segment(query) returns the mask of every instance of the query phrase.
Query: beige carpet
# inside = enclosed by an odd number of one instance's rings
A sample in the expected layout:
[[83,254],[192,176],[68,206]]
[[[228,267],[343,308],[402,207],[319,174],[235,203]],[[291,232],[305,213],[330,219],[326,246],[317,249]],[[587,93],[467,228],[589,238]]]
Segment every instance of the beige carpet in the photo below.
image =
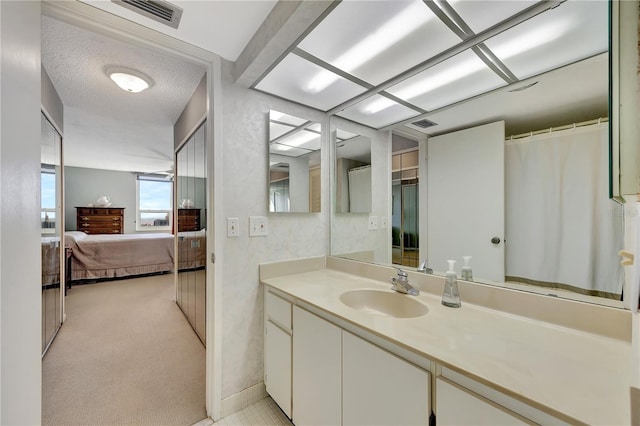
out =
[[67,319],[43,360],[43,392],[42,425],[191,425],[207,417],[205,410],[205,349],[173,300],[175,293],[172,274],[75,286],[66,293]]

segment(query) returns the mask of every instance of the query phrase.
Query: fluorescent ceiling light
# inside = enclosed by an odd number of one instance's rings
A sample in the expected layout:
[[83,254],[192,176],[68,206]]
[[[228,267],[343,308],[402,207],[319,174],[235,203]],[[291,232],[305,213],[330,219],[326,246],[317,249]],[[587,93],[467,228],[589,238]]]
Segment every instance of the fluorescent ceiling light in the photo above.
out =
[[[394,91],[394,95],[407,101],[420,95],[424,94],[481,70],[487,66],[475,55],[474,58],[465,61],[453,67],[447,68],[435,74],[427,76],[399,90]],[[570,24],[556,21],[540,27],[526,33],[519,37],[511,39],[504,43],[494,46],[491,50],[499,59],[504,60],[514,56],[520,53],[556,40],[568,31]],[[395,102],[387,98],[382,98],[367,105],[361,112],[371,115],[393,106]]]
[[139,71],[124,67],[106,67],[105,72],[110,78],[113,81],[122,89],[131,93],[137,93],[149,88],[154,84],[153,80],[147,75]]
[[567,32],[571,26],[568,22],[560,21],[555,21],[538,27],[533,30],[514,38],[508,38],[504,43],[496,45],[491,49],[494,54],[502,60],[518,55],[520,53],[553,41],[559,38]]
[[288,149],[294,147],[298,147],[302,145],[315,139],[320,137],[319,135],[313,132],[305,131],[300,131],[292,136],[278,142],[278,143],[288,147]]
[[[390,19],[383,25],[336,59],[331,64],[342,71],[350,72],[390,47],[423,25],[431,19],[432,15],[425,7],[422,2],[411,2],[407,7]],[[317,93],[323,90],[338,80],[339,76],[327,70],[323,70],[311,79],[306,88],[309,93]]]

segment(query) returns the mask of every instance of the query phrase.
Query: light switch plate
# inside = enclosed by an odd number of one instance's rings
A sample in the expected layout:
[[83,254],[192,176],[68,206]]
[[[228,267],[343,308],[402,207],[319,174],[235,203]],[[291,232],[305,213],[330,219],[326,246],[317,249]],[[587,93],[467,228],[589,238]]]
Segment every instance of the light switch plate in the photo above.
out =
[[267,218],[262,216],[250,216],[249,221],[249,236],[268,236],[268,231]]
[[237,218],[227,218],[227,236],[230,237],[238,237],[239,235],[239,219]]
[[387,222],[387,218],[386,216],[382,216],[381,218],[380,216],[380,228],[383,229],[387,229],[388,225]]
[[379,227],[379,220],[378,216],[370,216],[369,219],[369,224],[368,229],[371,230],[377,230]]

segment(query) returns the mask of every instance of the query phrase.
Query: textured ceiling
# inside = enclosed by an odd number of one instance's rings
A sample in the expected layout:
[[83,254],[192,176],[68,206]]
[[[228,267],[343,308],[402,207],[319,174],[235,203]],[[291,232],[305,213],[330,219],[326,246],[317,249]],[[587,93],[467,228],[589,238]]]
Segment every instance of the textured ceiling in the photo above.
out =
[[[65,164],[71,166],[118,170],[149,172],[167,170],[172,166],[173,138],[173,125],[183,110],[205,72],[204,68],[146,49],[137,47],[43,16],[42,21],[42,62],[64,104],[64,128]],[[134,68],[152,77],[155,83],[149,90],[135,94],[125,92],[116,86],[104,73],[104,68],[110,64]]]
[[178,29],[174,29],[132,11],[110,1],[100,0],[83,0],[83,2],[124,18],[217,54],[230,61],[235,61],[256,31],[278,1],[274,0],[242,0],[190,1],[170,0],[171,3],[183,9],[181,21]]

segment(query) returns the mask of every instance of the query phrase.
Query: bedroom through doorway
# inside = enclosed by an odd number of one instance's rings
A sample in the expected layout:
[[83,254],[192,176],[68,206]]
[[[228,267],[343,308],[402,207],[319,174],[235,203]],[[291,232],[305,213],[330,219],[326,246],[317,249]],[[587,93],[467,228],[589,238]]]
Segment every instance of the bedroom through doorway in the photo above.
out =
[[[70,248],[71,284],[65,297],[65,321],[43,360],[42,424],[159,423],[192,424],[207,417],[206,382],[206,256],[207,191],[204,123],[207,115],[207,66],[135,40],[96,27],[89,18],[69,15],[65,5],[43,4],[42,29],[42,64],[64,106],[64,212],[65,244]],[[140,93],[127,93],[116,86],[106,73],[113,65],[125,65],[151,77],[151,87]],[[197,173],[189,170],[186,164],[176,164],[181,149],[199,137],[196,149],[188,150],[191,160],[199,162]],[[196,103],[201,114],[196,118],[184,112]],[[180,304],[197,298],[197,307],[190,311],[191,304]],[[184,228],[187,219],[195,223]],[[177,217],[186,211],[189,217]]]

